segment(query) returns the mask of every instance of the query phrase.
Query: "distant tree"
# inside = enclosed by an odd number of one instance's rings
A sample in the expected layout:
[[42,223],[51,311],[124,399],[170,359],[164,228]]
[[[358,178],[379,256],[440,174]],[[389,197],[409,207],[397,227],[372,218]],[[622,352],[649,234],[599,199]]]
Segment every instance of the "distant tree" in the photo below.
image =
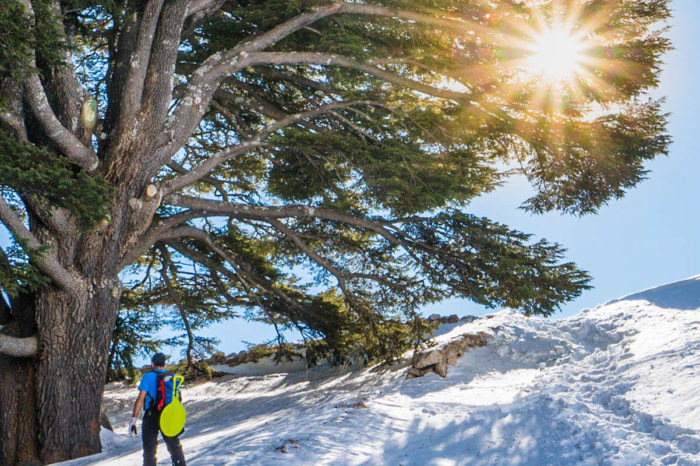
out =
[[[395,323],[415,319],[418,306],[456,295],[487,305],[520,308],[527,314],[548,315],[588,287],[589,276],[563,260],[562,248],[468,213],[470,200],[499,187],[510,174],[525,175],[535,190],[522,206],[533,212],[590,213],[644,179],[644,162],[666,152],[669,141],[659,103],[644,96],[658,82],[660,59],[669,46],[658,25],[670,15],[666,0],[369,0],[365,2],[302,0],[3,0],[0,4],[0,220],[16,242],[0,255],[3,294],[0,300],[0,464],[62,461],[100,451],[100,404],[119,307],[156,311],[164,306],[179,315],[184,337],[195,355],[197,323],[239,312],[326,339],[330,348],[345,348],[355,335],[377,356],[391,353],[405,334]],[[557,21],[581,38],[568,78],[532,70],[533,45]]]

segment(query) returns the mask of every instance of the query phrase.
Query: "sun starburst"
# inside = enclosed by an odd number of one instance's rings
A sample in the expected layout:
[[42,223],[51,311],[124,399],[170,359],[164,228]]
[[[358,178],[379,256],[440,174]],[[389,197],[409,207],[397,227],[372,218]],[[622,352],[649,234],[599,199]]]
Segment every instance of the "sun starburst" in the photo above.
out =
[[565,83],[576,78],[582,71],[581,65],[585,58],[584,52],[585,48],[585,43],[582,38],[563,27],[555,27],[542,31],[532,39],[532,43],[527,47],[528,56],[525,63],[528,73],[541,78],[548,84],[558,84]]

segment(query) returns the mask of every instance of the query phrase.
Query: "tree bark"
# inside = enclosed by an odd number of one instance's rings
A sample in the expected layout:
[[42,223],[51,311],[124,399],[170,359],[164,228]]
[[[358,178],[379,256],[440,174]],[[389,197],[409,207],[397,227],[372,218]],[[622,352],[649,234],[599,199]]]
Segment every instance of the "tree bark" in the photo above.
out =
[[[0,354],[0,465],[34,465],[39,464],[39,452],[36,434],[36,413],[32,410],[36,407],[35,373],[36,360],[32,358],[13,358]],[[12,321],[3,327],[1,333],[19,338],[28,337],[36,333],[36,325],[34,319],[34,294],[22,294],[13,300]]]
[[36,414],[34,410],[36,405],[35,388],[35,361],[31,359],[25,359],[11,358],[0,355],[0,464],[7,465],[36,465],[41,464],[39,460],[39,448],[36,429]]
[[0,355],[0,465],[30,465],[63,461],[100,452],[100,412],[112,331],[118,311],[118,293],[116,273],[106,276],[100,273],[110,268],[117,260],[107,260],[102,253],[104,249],[92,247],[82,258],[80,265],[81,272],[97,271],[84,288],[68,290],[60,289],[52,285],[41,288],[33,298],[33,318],[20,329],[14,323],[3,328],[3,332],[19,337],[29,336],[33,332],[38,336],[40,352],[39,358],[12,358]]
[[42,355],[37,368],[37,404],[36,408],[41,459],[48,463],[61,461],[96,453],[101,450],[100,437],[100,409],[111,333],[117,313],[117,301],[111,297],[109,290],[96,290],[91,300],[88,295],[76,296],[63,291],[54,290],[40,294],[37,301],[37,317]]

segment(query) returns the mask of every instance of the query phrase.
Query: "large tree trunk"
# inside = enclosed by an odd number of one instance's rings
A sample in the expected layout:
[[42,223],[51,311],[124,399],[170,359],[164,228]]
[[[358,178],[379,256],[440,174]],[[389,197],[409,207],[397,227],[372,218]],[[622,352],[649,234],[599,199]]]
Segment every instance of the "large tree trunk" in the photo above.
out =
[[39,452],[36,427],[36,416],[35,377],[34,360],[10,358],[0,355],[0,465],[30,465],[39,464]]
[[0,465],[36,464],[57,462],[100,452],[100,408],[107,367],[110,341],[118,309],[119,292],[115,261],[105,257],[104,250],[95,244],[86,249],[80,261],[80,275],[89,277],[84,288],[77,290],[61,290],[51,285],[41,288],[33,297],[33,321],[25,324],[23,331],[14,330],[15,336],[30,336],[34,330],[39,338],[40,357],[19,359],[0,356]]
[[106,374],[109,345],[117,310],[117,300],[111,296],[109,288],[96,288],[93,296],[74,296],[62,291],[41,292],[37,301],[37,321],[42,354],[36,370],[37,422],[41,459],[45,462],[55,462],[100,452],[100,406]]
[[[36,360],[29,358],[12,358],[0,354],[0,464],[5,465],[16,464],[25,465],[38,464],[39,452],[36,431],[36,414],[34,410],[36,405],[35,370]],[[24,294],[13,300],[13,321],[2,328],[2,333],[17,337],[27,337],[36,334],[36,325],[34,319],[34,295]]]

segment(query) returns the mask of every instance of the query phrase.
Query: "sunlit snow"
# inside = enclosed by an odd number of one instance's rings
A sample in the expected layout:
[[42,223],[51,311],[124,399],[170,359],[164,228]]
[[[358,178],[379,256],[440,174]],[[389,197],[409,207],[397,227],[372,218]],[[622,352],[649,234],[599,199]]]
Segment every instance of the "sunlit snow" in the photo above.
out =
[[[493,337],[487,346],[468,351],[443,379],[434,374],[415,379],[405,380],[406,365],[341,371],[329,367],[261,375],[262,365],[215,381],[183,388],[189,424],[182,440],[189,465],[240,465],[376,464],[380,465],[585,464],[700,464],[700,276],[619,299],[566,319],[527,318],[510,310],[444,329],[438,339],[444,340],[464,333],[487,332]],[[104,453],[66,464],[141,465],[141,440],[125,435],[136,388],[110,387],[105,394],[107,411],[117,433],[103,431]],[[159,461],[170,464],[165,445],[159,444]]]

